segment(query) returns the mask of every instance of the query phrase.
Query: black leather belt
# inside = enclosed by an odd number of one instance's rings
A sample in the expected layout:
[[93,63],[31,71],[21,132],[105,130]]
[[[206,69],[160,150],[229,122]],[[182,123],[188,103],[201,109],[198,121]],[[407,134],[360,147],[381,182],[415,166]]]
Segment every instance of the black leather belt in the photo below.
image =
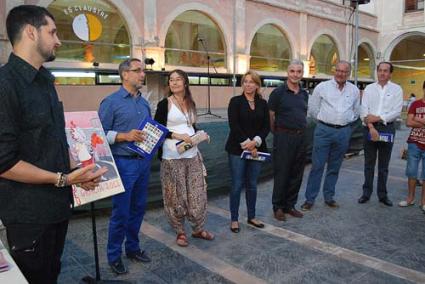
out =
[[341,125],[337,125],[324,122],[320,120],[318,120],[318,122],[329,127],[335,128],[337,129],[344,128],[350,125],[351,124]]
[[114,155],[115,158],[124,159],[143,159],[143,157],[138,155]]

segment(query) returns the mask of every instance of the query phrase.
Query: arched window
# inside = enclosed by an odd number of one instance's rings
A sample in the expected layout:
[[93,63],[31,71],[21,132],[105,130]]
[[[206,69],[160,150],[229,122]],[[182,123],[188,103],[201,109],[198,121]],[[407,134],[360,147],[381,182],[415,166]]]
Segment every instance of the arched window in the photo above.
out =
[[266,24],[259,29],[256,33],[251,44],[250,55],[251,56],[250,63],[250,68],[252,69],[264,71],[286,71],[291,58],[291,48],[288,40],[284,34],[274,24]]
[[339,56],[337,48],[334,42],[329,36],[325,35],[321,35],[321,36],[317,38],[312,47],[310,55],[310,75],[316,75],[323,74],[330,75],[334,74],[335,64],[339,61]]
[[359,45],[358,54],[358,77],[363,78],[373,78],[374,76],[375,62],[373,52],[371,47],[366,43],[363,43]]
[[116,8],[107,2],[102,0],[92,1],[83,1],[55,0],[48,6],[48,10],[55,16],[58,32],[58,36],[63,45],[57,50],[57,60],[62,61],[89,62],[114,63],[118,63],[130,56],[130,42],[126,24]]
[[207,67],[207,58],[206,51],[207,49],[210,57],[210,65],[214,67],[226,67],[226,49],[222,34],[218,26],[206,15],[198,11],[190,10],[181,14],[173,21],[168,30],[165,41],[165,64],[177,66]]
[[392,51],[390,59],[394,66],[394,71],[392,76],[392,80],[402,85],[405,96],[413,93],[418,97],[422,97],[423,92],[422,89],[422,85],[425,78],[425,34],[423,35],[415,35],[409,36],[399,42]]

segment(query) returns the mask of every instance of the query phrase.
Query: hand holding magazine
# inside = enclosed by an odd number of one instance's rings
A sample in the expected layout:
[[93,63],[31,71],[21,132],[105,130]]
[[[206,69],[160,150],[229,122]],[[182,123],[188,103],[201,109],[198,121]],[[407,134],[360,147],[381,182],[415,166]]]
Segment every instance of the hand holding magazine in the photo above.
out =
[[258,151],[256,157],[253,157],[250,151],[246,150],[244,150],[241,155],[241,158],[244,159],[259,161],[263,162],[268,161],[271,159],[271,155],[270,153],[262,152]]
[[201,130],[192,135],[191,137],[192,143],[188,143],[184,141],[183,140],[176,143],[177,150],[179,154],[181,154],[197,145],[202,142],[205,141],[209,141],[209,137],[207,133],[205,131]]

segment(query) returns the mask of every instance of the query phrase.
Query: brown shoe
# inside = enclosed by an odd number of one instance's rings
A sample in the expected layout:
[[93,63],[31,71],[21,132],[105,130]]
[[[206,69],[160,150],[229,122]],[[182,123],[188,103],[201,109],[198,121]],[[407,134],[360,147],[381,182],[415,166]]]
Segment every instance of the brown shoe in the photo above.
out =
[[298,218],[302,218],[303,216],[303,214],[299,211],[294,208],[291,209],[286,212],[284,212],[294,217]]
[[277,219],[279,221],[286,221],[286,218],[284,213],[282,209],[278,208],[280,209],[276,209],[278,210],[274,211],[274,215],[275,219]]
[[312,210],[310,209],[314,206],[312,205],[314,204],[306,202],[302,205],[301,206],[301,210],[303,211],[307,211]]
[[332,200],[328,201],[325,201],[325,203],[328,207],[336,209],[337,208],[339,208],[339,206],[336,201]]

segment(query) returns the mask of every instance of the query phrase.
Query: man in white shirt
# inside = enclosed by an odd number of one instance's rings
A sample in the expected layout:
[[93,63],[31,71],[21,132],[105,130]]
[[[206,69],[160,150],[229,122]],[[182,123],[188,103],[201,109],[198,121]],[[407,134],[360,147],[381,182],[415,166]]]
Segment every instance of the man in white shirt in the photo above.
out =
[[340,61],[336,66],[336,72],[333,79],[321,83],[314,89],[313,94],[309,100],[308,109],[309,116],[316,120],[317,124],[314,132],[314,136],[312,156],[312,167],[310,172],[305,195],[306,201],[301,207],[302,210],[306,211],[311,209],[320,190],[321,182],[325,166],[327,164],[326,176],[323,187],[323,191],[325,204],[332,208],[340,207],[334,199],[335,191],[335,187],[342,162],[349,145],[352,131],[352,123],[358,119],[359,113],[360,98],[359,89],[354,85],[347,81],[351,71],[351,66],[349,62],[345,61]]
[[366,87],[363,95],[360,116],[364,125],[364,145],[365,161],[364,172],[365,180],[363,186],[363,193],[357,202],[365,203],[369,200],[373,190],[373,184],[375,164],[378,156],[378,178],[377,193],[380,202],[388,206],[392,206],[392,202],[388,199],[386,186],[388,174],[388,165],[389,165],[395,132],[394,122],[400,115],[403,104],[403,93],[400,86],[390,81],[393,70],[392,64],[388,62],[382,62],[378,64],[377,71],[378,82],[372,83]]

